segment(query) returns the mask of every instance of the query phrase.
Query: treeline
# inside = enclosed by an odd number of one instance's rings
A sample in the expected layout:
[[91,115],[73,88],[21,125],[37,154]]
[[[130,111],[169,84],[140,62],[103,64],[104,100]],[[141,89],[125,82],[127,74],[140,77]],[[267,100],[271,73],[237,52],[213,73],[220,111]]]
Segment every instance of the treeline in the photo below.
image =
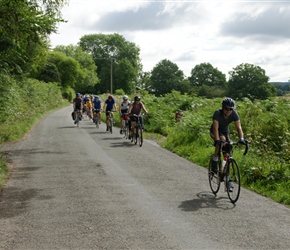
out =
[[35,79],[45,83],[55,83],[60,87],[63,96],[71,101],[76,92],[101,94],[107,92],[115,93],[122,92],[129,94],[141,89],[158,96],[162,96],[175,90],[183,94],[187,93],[193,96],[201,96],[209,98],[228,96],[235,98],[264,99],[277,95],[277,89],[274,85],[269,83],[269,79],[264,69],[256,65],[245,63],[239,65],[229,71],[230,78],[226,81],[226,75],[207,62],[193,66],[190,76],[186,77],[176,64],[167,59],[160,60],[150,72],[143,72],[140,54],[140,48],[134,43],[127,41],[121,34],[91,34],[82,36],[77,45],[61,46],[52,49],[49,43],[49,35],[57,31],[57,24],[64,21],[61,16],[61,7],[68,2],[64,0],[52,1],[46,1],[29,0],[19,1],[1,0],[0,5],[0,74],[6,74],[18,81],[19,77],[29,79]]

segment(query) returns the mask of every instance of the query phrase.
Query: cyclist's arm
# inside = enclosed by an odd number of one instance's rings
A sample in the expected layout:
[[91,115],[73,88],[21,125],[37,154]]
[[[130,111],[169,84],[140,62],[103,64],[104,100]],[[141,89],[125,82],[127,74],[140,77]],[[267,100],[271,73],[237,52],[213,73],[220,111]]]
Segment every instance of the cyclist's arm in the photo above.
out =
[[241,125],[240,120],[236,120],[238,121],[235,121],[235,126],[238,133],[239,138],[244,138],[244,136]]
[[142,103],[142,108],[147,115],[148,113],[148,112],[144,105]]
[[217,120],[213,120],[213,129],[214,141],[216,141],[220,139],[219,136],[219,130],[218,132],[219,125],[219,121]]
[[122,114],[121,109],[122,105],[121,107],[121,103],[119,106],[119,114],[121,115]]

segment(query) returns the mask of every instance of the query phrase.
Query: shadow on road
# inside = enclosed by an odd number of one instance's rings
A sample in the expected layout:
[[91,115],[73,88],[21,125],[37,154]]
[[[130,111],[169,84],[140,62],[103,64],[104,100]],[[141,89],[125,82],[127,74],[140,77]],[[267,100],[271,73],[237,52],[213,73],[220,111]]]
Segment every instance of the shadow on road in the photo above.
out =
[[[126,140],[118,142],[111,143],[111,147],[116,147],[114,148],[119,147],[134,147],[132,146],[136,147],[138,145],[136,145],[130,141],[129,140],[125,141]],[[139,148],[139,145],[138,146]]]
[[213,193],[209,192],[202,192],[197,194],[197,198],[190,200],[183,201],[179,207],[180,208],[184,211],[196,211],[200,209],[209,208],[214,208],[221,209],[225,210],[232,209],[236,206],[230,202],[227,196],[222,196],[216,197]]
[[52,199],[53,197],[54,196],[41,195],[42,190],[40,189],[32,189],[22,190],[18,188],[12,187],[6,187],[6,189],[1,191],[3,192],[0,197],[1,198],[0,203],[0,218],[11,218],[17,216],[22,213],[26,213],[28,205],[28,201],[32,199],[45,200]]

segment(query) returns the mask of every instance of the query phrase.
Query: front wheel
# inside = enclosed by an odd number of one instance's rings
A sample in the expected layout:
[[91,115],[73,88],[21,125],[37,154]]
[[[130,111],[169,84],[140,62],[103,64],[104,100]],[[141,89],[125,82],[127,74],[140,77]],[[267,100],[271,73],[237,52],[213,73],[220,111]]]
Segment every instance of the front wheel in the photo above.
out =
[[128,137],[128,124],[125,120],[123,124],[123,129],[122,129],[124,134],[124,138],[127,139]]
[[95,123],[97,130],[99,127],[99,119],[97,115],[95,119]]
[[239,199],[241,183],[240,182],[240,173],[239,168],[237,163],[234,159],[230,159],[228,163],[228,164],[227,168],[225,172],[227,173],[226,183],[227,193],[230,200],[233,204]]
[[141,127],[138,128],[138,133],[139,137],[138,138],[139,142],[139,146],[141,147],[143,143],[143,131]]
[[134,135],[133,133],[134,140],[134,144],[137,144],[138,134],[138,129],[136,128],[134,128]]
[[210,159],[208,170],[208,175],[210,188],[213,193],[214,194],[218,193],[218,192],[220,188],[220,183],[219,170],[217,174],[214,174],[214,172],[212,172],[212,160],[214,156],[213,154]]
[[112,123],[111,119],[109,119],[108,124],[109,132],[112,133]]

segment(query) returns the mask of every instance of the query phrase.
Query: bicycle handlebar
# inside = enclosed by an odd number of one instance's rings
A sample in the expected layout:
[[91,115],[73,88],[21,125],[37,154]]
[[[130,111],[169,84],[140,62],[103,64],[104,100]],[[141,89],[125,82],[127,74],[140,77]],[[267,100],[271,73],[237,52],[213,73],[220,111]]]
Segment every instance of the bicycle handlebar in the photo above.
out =
[[142,113],[138,115],[134,114],[130,114],[130,113],[128,114],[132,116],[139,117],[144,116],[144,114]]
[[248,147],[248,142],[246,139],[244,143],[239,142],[241,141],[235,142],[231,142],[233,141],[228,142],[224,141],[220,141],[219,145],[221,148],[222,143],[226,144],[235,145],[239,145],[241,144],[245,146],[245,150],[243,154],[244,155],[246,155],[248,151],[249,145]]

